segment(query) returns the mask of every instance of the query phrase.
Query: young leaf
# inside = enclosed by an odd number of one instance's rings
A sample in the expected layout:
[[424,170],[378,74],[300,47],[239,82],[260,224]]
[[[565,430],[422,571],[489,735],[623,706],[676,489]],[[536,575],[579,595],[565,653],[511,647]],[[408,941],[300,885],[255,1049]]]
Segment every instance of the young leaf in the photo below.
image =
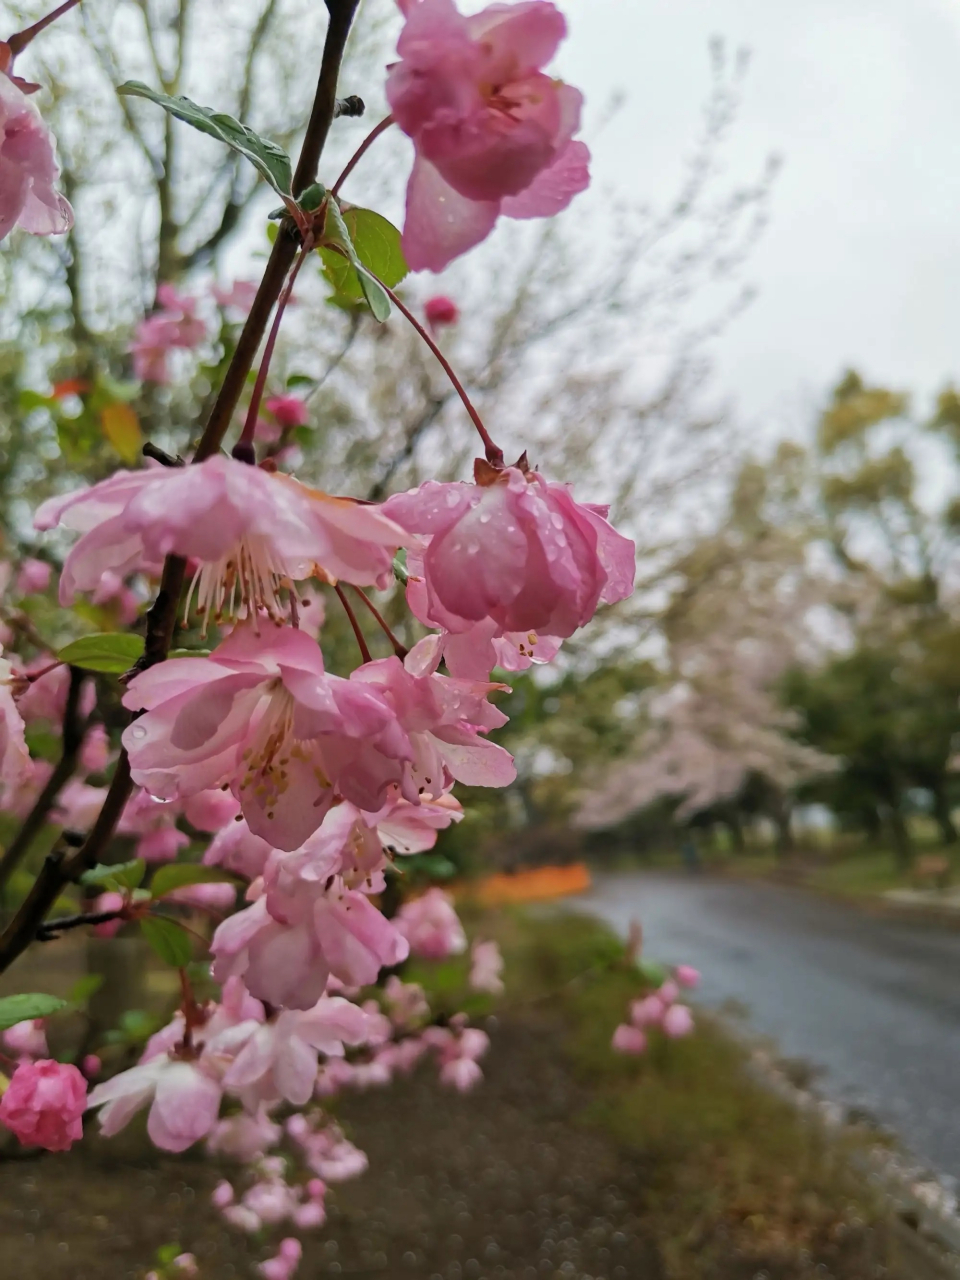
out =
[[126,633],[113,632],[88,635],[69,643],[56,654],[59,661],[88,670],[112,674],[121,674],[127,671],[143,653],[145,640],[140,636]]
[[150,887],[154,898],[159,899],[176,889],[186,886],[204,883],[233,882],[233,877],[218,868],[186,863],[173,863],[161,867],[154,877]]
[[21,1022],[48,1016],[66,1007],[66,1001],[53,996],[41,993],[22,993],[0,998],[0,1030],[5,1030]]
[[192,954],[192,945],[188,935],[178,923],[166,917],[149,916],[142,919],[140,923],[143,934],[152,949],[165,963],[177,968],[182,968],[191,962]]
[[173,97],[155,91],[140,81],[130,81],[118,87],[117,93],[125,95],[143,97],[157,104],[170,114],[224,143],[245,157],[282,197],[290,197],[292,180],[292,167],[290,158],[283,149],[228,115],[197,104],[184,96]]
[[135,412],[126,404],[118,402],[106,405],[100,412],[100,422],[104,435],[124,462],[131,464],[136,462],[139,457],[143,440],[139,420]]
[[104,974],[91,973],[85,975],[78,980],[70,990],[69,995],[69,1003],[82,1005],[97,992],[104,982]]
[[[331,198],[328,203],[324,238],[328,246],[333,246],[348,258],[356,274],[360,289],[375,318],[382,323],[388,319],[391,312],[391,304],[388,296],[378,281],[374,279],[358,253],[343,215],[337,202]],[[343,288],[335,284],[339,292],[345,292]],[[324,255],[325,264],[329,259]]]
[[105,864],[98,864],[81,875],[79,883],[89,886],[103,885],[112,889],[136,889],[142,881],[145,873],[145,862],[141,859],[131,861],[111,865]]

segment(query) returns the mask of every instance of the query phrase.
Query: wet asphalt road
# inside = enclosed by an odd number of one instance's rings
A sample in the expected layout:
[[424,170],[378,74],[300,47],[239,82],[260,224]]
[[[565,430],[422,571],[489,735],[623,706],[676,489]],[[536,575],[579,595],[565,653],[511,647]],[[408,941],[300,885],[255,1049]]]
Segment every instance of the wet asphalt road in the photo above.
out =
[[646,955],[668,963],[691,963],[703,972],[699,1001],[715,1006],[734,999],[747,1007],[749,1029],[775,1040],[782,1056],[803,1059],[819,1070],[815,1082],[820,1094],[867,1112],[896,1133],[907,1150],[948,1179],[960,1181],[960,932],[873,916],[798,891],[773,886],[682,875],[627,873],[598,877],[593,892],[577,900],[577,906],[602,916],[623,933],[634,916],[643,922]]

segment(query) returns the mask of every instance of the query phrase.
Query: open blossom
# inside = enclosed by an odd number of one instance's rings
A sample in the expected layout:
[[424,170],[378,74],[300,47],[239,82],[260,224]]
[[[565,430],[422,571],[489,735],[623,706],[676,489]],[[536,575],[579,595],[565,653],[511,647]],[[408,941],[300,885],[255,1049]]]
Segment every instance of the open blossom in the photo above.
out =
[[149,1104],[147,1131],[153,1144],[165,1151],[181,1152],[209,1133],[217,1121],[223,1087],[203,1062],[185,1061],[163,1053],[118,1074],[94,1088],[87,1102],[89,1108],[101,1107],[99,1119],[102,1133],[109,1137],[123,1129],[138,1111]]
[[328,1056],[344,1056],[344,1044],[359,1045],[367,1039],[369,1018],[356,1004],[339,997],[324,996],[309,1010],[284,1010],[274,1019],[259,1026],[246,1042],[224,1075],[224,1086],[239,1096],[249,1110],[253,1110],[257,1105],[285,1100],[295,1105],[304,1105],[311,1096],[318,1072],[318,1052]]
[[60,581],[60,603],[71,604],[78,592],[93,592],[107,570],[121,577],[138,569],[156,571],[168,553],[193,559],[197,566],[191,591],[201,612],[216,619],[262,608],[277,621],[286,615],[278,596],[281,587],[318,573],[331,580],[341,579],[361,586],[388,583],[395,550],[409,538],[379,508],[324,494],[286,476],[218,455],[194,466],[121,471],[95,486],[47,501],[36,512],[35,527],[46,530],[61,523],[82,533],[66,559]]
[[419,897],[405,902],[394,919],[398,930],[408,941],[412,954],[429,959],[442,959],[465,951],[467,943],[466,937],[450,896],[435,886]]
[[332,886],[329,892],[322,882],[300,881],[291,893],[272,891],[218,925],[211,944],[214,977],[220,982],[231,976],[241,977],[254,996],[285,1009],[311,1009],[324,994],[331,974],[352,988],[374,983],[381,968],[397,965],[408,956],[408,944],[391,922],[377,910],[363,893]]
[[290,1280],[297,1269],[301,1257],[302,1247],[296,1238],[289,1237],[282,1240],[277,1254],[258,1265],[259,1274],[266,1280]]
[[[261,1106],[252,1114],[245,1110],[219,1120],[208,1136],[207,1147],[211,1154],[221,1154],[243,1163],[249,1163],[261,1157],[279,1142],[283,1132],[281,1126],[271,1121],[266,1108]],[[228,1182],[221,1182],[214,1193],[214,1203],[222,1209],[233,1200],[233,1191]]]
[[64,1151],[82,1137],[82,1115],[87,1103],[87,1086],[84,1077],[75,1066],[47,1059],[34,1062],[22,1062],[17,1068],[0,1102],[0,1123],[14,1133],[24,1146],[38,1146],[50,1151]]
[[504,991],[504,984],[501,975],[505,965],[498,945],[495,941],[475,941],[471,951],[471,968],[469,976],[469,984],[472,989],[498,995]]
[[134,342],[131,347],[135,376],[140,380],[166,384],[170,377],[167,359],[169,352],[174,349],[193,350],[206,337],[206,324],[196,315],[197,299],[181,294],[172,284],[162,283],[157,291],[160,308],[138,324]]
[[[483,734],[506,723],[507,717],[487,700],[487,694],[506,686],[455,679],[434,674],[418,675],[395,656],[361,665],[351,673],[350,681],[378,689],[394,711],[399,725],[410,742],[410,752],[403,764],[399,781],[403,797],[415,803],[422,794],[436,800],[457,781],[472,786],[507,786],[517,775],[509,752],[484,738]],[[374,743],[362,747],[364,767],[389,777],[390,763]]]
[[[482,1071],[477,1062],[487,1051],[490,1043],[487,1034],[478,1028],[454,1025],[450,1028],[430,1027],[424,1032],[423,1038],[437,1053],[440,1069],[440,1081],[462,1092],[470,1091],[482,1078]],[[458,1015],[453,1021],[455,1025],[463,1015]]]
[[[309,1117],[301,1112],[288,1117],[285,1126],[287,1133],[299,1146],[308,1167],[327,1183],[345,1181],[361,1175],[367,1170],[368,1160],[365,1154],[346,1138],[336,1124],[327,1121],[323,1113],[316,1113]],[[319,1120],[321,1127],[315,1127]]]
[[53,140],[36,107],[8,75],[0,72],[0,239],[5,238],[16,224],[32,234],[48,235],[64,233],[73,226],[73,212],[69,203],[54,187],[60,173],[55,157]]
[[636,548],[607,522],[607,507],[576,503],[567,485],[548,482],[538,473],[515,466],[496,471],[478,463],[476,484],[428,481],[415,490],[390,497],[383,510],[407,531],[428,537],[427,549],[408,558],[407,600],[414,614],[424,623],[450,633],[443,647],[450,671],[473,678],[490,671],[489,659],[502,656],[492,647],[498,638],[508,639],[522,659],[542,661],[556,653],[556,642],[569,636],[591,619],[599,604],[622,600],[633,592]]
[[[316,830],[333,800],[335,784],[345,794],[376,809],[382,789],[401,772],[400,757],[410,750],[388,703],[373,687],[325,674],[320,648],[296,629],[285,628],[260,638],[246,625],[238,628],[207,658],[173,659],[155,666],[130,681],[123,702],[128,708],[146,711],[123,734],[135,781],[157,797],[173,799],[228,783],[236,796],[250,829],[278,849],[295,850]],[[368,779],[364,756],[369,750],[378,761],[389,760],[386,779]]]
[[438,271],[489,235],[500,213],[517,218],[549,216],[561,211],[589,182],[589,153],[584,143],[572,141],[581,121],[582,94],[543,72],[567,31],[564,18],[552,3],[536,0],[510,5],[498,3],[465,18],[450,0],[401,0],[406,21],[397,45],[399,60],[389,70],[386,95],[396,122],[414,141],[416,156],[408,187],[403,241],[406,259],[412,268]]

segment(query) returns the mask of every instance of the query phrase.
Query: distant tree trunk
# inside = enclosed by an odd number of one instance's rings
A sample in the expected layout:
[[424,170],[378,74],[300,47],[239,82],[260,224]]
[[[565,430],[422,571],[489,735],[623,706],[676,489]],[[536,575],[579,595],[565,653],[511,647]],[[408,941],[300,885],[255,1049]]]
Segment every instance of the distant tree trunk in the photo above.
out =
[[958,833],[952,817],[951,807],[943,779],[939,779],[937,783],[932,789],[934,804],[934,815],[940,830],[943,843],[949,846],[958,842]]
[[776,828],[776,851],[779,857],[784,857],[795,851],[796,846],[792,826],[792,816],[793,808],[787,796],[778,791],[773,794],[770,813]]
[[887,815],[894,847],[894,853],[898,868],[902,870],[908,870],[912,860],[912,844],[908,828],[900,808],[897,804],[889,806]]

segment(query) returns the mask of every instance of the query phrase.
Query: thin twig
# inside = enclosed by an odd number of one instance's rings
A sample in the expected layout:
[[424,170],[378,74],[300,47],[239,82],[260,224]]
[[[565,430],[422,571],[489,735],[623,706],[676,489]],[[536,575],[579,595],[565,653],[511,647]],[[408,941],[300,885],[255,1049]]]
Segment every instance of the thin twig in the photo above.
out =
[[378,624],[384,632],[391,644],[397,657],[402,661],[407,657],[409,650],[397,638],[379,611],[363,590],[353,584],[350,584],[362,600]]
[[123,919],[123,910],[106,910],[98,912],[79,913],[71,916],[59,917],[41,924],[38,929],[36,935],[37,940],[43,942],[56,940],[62,933],[79,927],[97,925]]
[[364,664],[372,661],[372,657],[355,613],[342,588],[337,584],[334,589],[343,606],[355,635]]
[[34,840],[46,824],[50,813],[63,787],[73,775],[83,737],[84,727],[79,720],[79,701],[85,674],[80,668],[70,667],[70,678],[63,720],[61,756],[19,830],[0,858],[0,896],[4,893],[13,874],[31,847]]
[[356,165],[376,139],[395,121],[392,115],[388,115],[376,125],[363,141],[348,162],[336,181],[332,189],[332,194],[336,196],[346,179],[352,172]]
[[15,34],[8,39],[7,44],[13,57],[15,57],[27,47],[37,35],[58,19],[77,5],[81,0],[65,0],[59,7],[29,27]]

